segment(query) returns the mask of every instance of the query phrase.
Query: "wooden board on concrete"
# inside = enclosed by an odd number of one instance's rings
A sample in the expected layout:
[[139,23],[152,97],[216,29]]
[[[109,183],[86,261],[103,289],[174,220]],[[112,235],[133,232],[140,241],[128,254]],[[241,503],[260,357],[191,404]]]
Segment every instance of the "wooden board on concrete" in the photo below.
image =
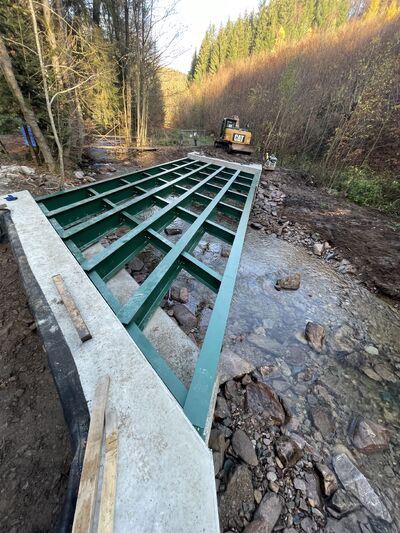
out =
[[105,410],[107,401],[109,385],[109,376],[104,376],[98,380],[92,407],[90,423],[79,489],[74,519],[72,533],[88,533],[92,531],[93,520],[96,500],[103,435]]
[[84,342],[92,338],[92,336],[78,309],[72,296],[68,290],[61,275],[57,274],[52,278],[55,285],[67,310],[69,315],[80,338],[82,342]]
[[116,492],[117,470],[118,442],[118,424],[116,410],[110,410],[106,412],[106,433],[105,456],[103,482],[100,505],[98,533],[113,533],[113,528]]

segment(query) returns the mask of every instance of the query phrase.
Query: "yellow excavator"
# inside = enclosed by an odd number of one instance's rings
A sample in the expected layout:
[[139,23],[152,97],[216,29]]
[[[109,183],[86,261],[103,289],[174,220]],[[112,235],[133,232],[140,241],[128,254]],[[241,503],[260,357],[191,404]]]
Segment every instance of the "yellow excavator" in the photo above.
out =
[[252,138],[252,132],[247,128],[240,128],[239,116],[233,116],[232,118],[223,118],[219,137],[215,140],[214,145],[216,147],[221,147],[230,152],[238,152],[250,154],[254,152],[254,148],[250,146]]

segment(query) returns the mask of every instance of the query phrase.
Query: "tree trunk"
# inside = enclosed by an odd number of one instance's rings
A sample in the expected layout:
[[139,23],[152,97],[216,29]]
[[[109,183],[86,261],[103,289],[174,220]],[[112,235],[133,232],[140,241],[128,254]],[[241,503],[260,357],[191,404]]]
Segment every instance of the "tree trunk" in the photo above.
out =
[[7,83],[14,97],[18,103],[25,120],[30,127],[42,154],[45,162],[50,172],[55,172],[56,166],[50,149],[47,142],[42,133],[37,122],[35,115],[29,104],[25,101],[13,71],[11,60],[1,35],[0,36],[0,65]]
[[[77,84],[73,72],[68,72],[65,67],[61,66],[60,61],[58,47],[55,33],[53,27],[49,0],[42,0],[42,7],[46,30],[46,35],[51,51],[51,59],[57,82],[59,91],[66,91],[66,96],[69,110],[68,117],[68,125],[67,132],[65,136],[66,140],[64,154],[64,160],[66,164],[71,163],[80,163],[82,157],[84,138],[84,123],[77,90],[72,88]],[[64,34],[67,37],[65,29],[65,22],[63,18],[59,16],[58,23],[60,35]],[[65,62],[69,63],[69,58],[65,57]]]
[[93,9],[92,13],[94,25],[95,23],[98,27],[100,24],[100,14],[101,0],[93,0]]
[[[47,83],[46,72],[40,43],[35,10],[34,11],[33,1],[29,0],[29,5],[31,13],[32,18],[33,28],[36,45],[39,61],[42,76],[44,95],[45,97],[47,110],[54,137],[57,146],[59,157],[59,163],[62,180],[64,179],[64,169],[63,150],[55,123],[54,118],[51,107]],[[60,187],[63,183],[61,182]]]

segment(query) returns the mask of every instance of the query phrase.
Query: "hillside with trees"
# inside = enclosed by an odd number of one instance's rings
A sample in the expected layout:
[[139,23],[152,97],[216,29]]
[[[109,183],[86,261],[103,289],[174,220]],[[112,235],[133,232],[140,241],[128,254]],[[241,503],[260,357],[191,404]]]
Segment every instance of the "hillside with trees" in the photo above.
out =
[[[229,21],[217,31],[213,25],[208,28],[198,53],[194,54],[189,77],[197,81],[201,80],[206,73],[216,73],[224,63],[234,61],[268,51],[275,50],[287,43],[299,41],[315,30],[324,30],[337,28],[344,24],[349,16],[350,4],[349,0],[338,0],[334,2],[327,0],[273,0],[268,3],[264,0],[260,5],[258,12],[247,14],[233,22]],[[352,6],[355,11],[359,8]]]
[[[400,24],[398,3],[373,0],[362,12],[357,12],[357,6],[344,2],[326,2],[335,10],[323,12],[322,2],[292,2],[291,17],[282,5],[290,3],[277,0],[262,6],[257,14],[248,15],[234,24],[229,23],[215,35],[212,28],[208,30],[197,58],[189,91],[181,103],[178,124],[184,126],[194,125],[217,132],[223,116],[238,114],[243,124],[249,123],[259,152],[275,152],[283,163],[295,162],[317,174],[330,187],[346,189],[355,200],[372,205],[386,206],[395,211],[400,210],[399,157],[400,111],[399,98],[400,76]],[[234,26],[248,25],[250,48],[239,53]],[[221,35],[232,35],[224,47],[241,58],[232,59],[226,53],[217,68],[214,59],[220,47]],[[264,51],[257,51],[257,28],[267,28],[263,41]],[[208,60],[203,60],[207,50]]]

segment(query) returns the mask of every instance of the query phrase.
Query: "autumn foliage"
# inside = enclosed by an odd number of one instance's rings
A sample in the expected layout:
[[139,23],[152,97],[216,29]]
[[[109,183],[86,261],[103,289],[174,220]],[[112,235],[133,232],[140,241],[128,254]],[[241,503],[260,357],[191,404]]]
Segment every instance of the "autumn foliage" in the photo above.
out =
[[286,45],[274,51],[259,54],[223,65],[215,75],[206,75],[201,82],[193,82],[182,101],[175,123],[180,126],[206,128],[217,133],[222,117],[238,113],[243,124],[249,123],[260,151],[276,152],[281,161],[295,160],[311,164],[318,163],[322,169],[328,169],[333,178],[346,166],[367,166],[372,169],[397,174],[400,169],[400,18],[394,13],[354,19],[335,31],[313,33],[299,42]]

